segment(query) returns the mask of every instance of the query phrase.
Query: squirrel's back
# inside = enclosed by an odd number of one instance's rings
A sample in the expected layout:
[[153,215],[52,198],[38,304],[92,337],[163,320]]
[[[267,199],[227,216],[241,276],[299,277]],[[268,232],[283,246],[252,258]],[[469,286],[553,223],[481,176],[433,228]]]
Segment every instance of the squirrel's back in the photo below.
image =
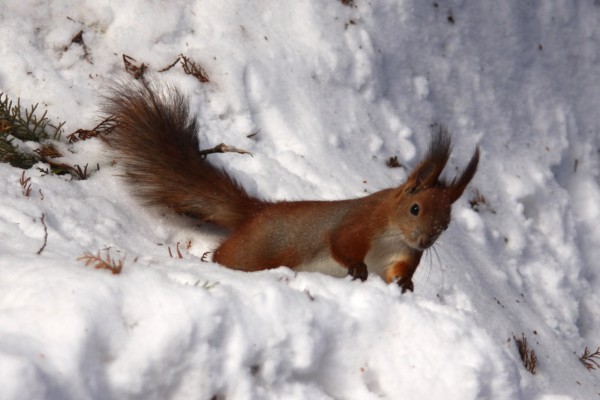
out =
[[119,163],[124,170],[125,176],[136,195],[149,205],[166,206],[178,212],[230,229],[235,229],[261,210],[265,203],[251,196],[231,177],[210,163],[199,154],[198,126],[196,120],[190,115],[188,99],[175,86],[162,85],[154,87],[144,82],[116,85],[105,99],[102,111],[114,120],[117,126],[108,139]]

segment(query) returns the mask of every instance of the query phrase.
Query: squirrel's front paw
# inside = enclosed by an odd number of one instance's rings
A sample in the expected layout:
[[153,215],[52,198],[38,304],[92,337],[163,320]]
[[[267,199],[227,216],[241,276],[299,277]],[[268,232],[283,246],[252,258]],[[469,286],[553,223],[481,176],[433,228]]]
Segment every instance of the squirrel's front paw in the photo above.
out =
[[397,283],[402,289],[402,293],[404,293],[408,291],[413,292],[414,290],[414,285],[411,278],[407,277],[401,277],[397,282]]
[[355,279],[361,279],[359,280],[364,281],[367,279],[368,275],[368,270],[366,264],[363,262],[357,262],[359,263],[352,264],[348,269],[348,274],[352,276],[354,280]]

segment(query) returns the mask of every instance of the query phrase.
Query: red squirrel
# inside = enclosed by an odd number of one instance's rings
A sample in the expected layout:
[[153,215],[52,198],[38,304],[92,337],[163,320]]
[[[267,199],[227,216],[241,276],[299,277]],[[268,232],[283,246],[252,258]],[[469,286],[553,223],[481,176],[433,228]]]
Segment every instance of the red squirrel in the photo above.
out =
[[349,275],[365,281],[369,272],[376,273],[389,283],[396,281],[404,291],[414,291],[412,277],[419,264],[423,252],[431,246],[450,223],[452,205],[461,195],[476,172],[479,160],[479,148],[475,150],[466,168],[451,182],[439,178],[451,154],[451,137],[443,128],[434,133],[427,153],[401,186],[379,191],[361,198],[333,201],[265,201],[252,196],[228,173],[216,167],[200,154],[197,121],[190,113],[188,99],[176,86],[142,83],[133,83],[115,87],[106,97],[102,112],[114,119],[117,126],[109,138],[110,145],[135,195],[148,205],[167,207],[175,211],[224,228],[230,233],[214,252],[213,261],[229,268],[246,271],[255,271],[285,266],[298,271],[318,271],[337,276]]

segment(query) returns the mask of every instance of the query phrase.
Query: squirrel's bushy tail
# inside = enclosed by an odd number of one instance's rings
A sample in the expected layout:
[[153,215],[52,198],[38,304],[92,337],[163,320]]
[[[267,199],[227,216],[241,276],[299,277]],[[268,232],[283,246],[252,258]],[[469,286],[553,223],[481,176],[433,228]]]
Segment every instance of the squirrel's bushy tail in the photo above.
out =
[[231,229],[236,228],[264,206],[263,202],[251,196],[225,172],[212,165],[199,155],[198,124],[190,114],[188,98],[173,86],[162,85],[153,87],[146,83],[135,82],[114,87],[106,97],[102,111],[116,122],[116,128],[108,138],[109,142],[125,172],[125,177],[136,195],[149,205],[166,206],[178,212]]

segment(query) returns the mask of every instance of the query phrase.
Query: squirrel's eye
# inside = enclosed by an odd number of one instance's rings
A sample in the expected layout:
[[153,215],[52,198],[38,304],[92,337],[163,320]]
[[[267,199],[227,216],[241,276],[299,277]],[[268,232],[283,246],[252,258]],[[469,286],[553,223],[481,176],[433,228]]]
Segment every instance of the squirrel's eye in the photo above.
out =
[[420,209],[418,204],[413,204],[410,208],[410,213],[415,216],[417,216],[419,213]]

